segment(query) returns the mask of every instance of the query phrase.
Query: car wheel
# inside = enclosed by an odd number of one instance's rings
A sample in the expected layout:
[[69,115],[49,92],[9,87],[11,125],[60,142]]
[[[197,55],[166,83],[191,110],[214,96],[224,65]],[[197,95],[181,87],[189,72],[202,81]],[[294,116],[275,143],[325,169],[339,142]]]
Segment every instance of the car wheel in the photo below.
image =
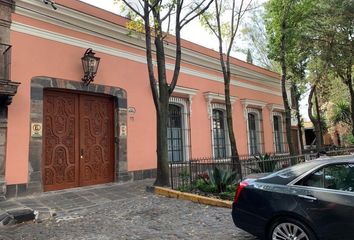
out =
[[268,236],[268,240],[315,240],[316,238],[311,229],[304,224],[299,221],[295,219],[289,218],[287,218],[283,217],[285,218],[280,218],[275,221],[271,226]]

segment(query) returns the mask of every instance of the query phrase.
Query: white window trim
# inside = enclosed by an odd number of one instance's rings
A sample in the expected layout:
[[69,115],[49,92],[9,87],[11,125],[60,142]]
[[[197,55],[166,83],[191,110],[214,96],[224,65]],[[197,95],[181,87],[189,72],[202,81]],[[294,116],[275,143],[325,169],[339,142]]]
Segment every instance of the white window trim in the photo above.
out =
[[[190,115],[190,107],[188,107],[188,104],[186,99],[177,97],[170,97],[169,104],[173,104],[178,106],[181,107],[182,121],[182,129],[186,129],[189,127],[188,122],[188,115]],[[184,160],[185,162],[191,160],[189,159],[190,155],[189,150],[187,146],[190,146],[188,133],[187,133],[184,131],[182,131],[183,149],[183,154]],[[191,105],[191,102],[189,102],[189,105]]]
[[[212,119],[212,113],[213,107],[212,109],[212,104],[216,104],[219,103],[219,105],[223,105],[224,107],[219,109],[222,109],[226,110],[225,101],[225,95],[217,93],[211,92],[205,92],[204,95],[207,105],[208,115],[209,119]],[[236,101],[238,98],[234,96],[230,96],[231,105],[233,108],[233,105]]]
[[250,142],[249,125],[248,114],[250,113],[256,115],[256,133],[258,133],[257,137],[257,141],[256,145],[260,147],[259,152],[259,153],[263,153],[264,151],[262,141],[262,134],[259,134],[262,126],[261,127],[261,122],[260,120],[262,116],[262,113],[260,109],[252,108],[246,108],[245,112],[246,114],[247,129],[248,147],[248,154],[251,155]]
[[[285,143],[284,141],[286,138],[286,133],[284,123],[283,125],[284,115],[285,109],[283,105],[277,104],[268,104],[267,106],[270,112],[270,120],[272,127],[273,133],[275,133],[273,117],[275,116],[279,116],[281,119],[281,131],[283,144]],[[273,147],[275,154],[276,152],[276,144],[275,135],[273,134]],[[283,149],[281,150],[285,151],[285,146],[282,146]]]
[[[225,143],[226,157],[231,156],[231,149],[229,136],[228,131],[229,131],[227,123],[227,119],[224,116],[224,120],[225,132]],[[211,112],[213,112],[213,110],[221,110],[226,117],[226,107],[224,104],[212,103],[211,106]],[[211,132],[211,136],[212,156],[215,157],[214,144],[213,124],[213,117],[211,117],[210,120]]]
[[[178,86],[177,85],[174,89],[173,94],[176,95],[176,94],[179,95],[183,96],[187,98],[189,102],[189,113],[191,116],[192,112],[192,103],[193,97],[197,94],[198,90],[196,89],[184,87]],[[173,97],[173,96],[170,98],[178,98],[180,97]],[[179,98],[181,99],[183,99],[183,98]],[[170,101],[171,103],[171,100]]]
[[[213,123],[213,110],[216,109],[221,110],[224,112],[224,116],[226,116],[226,114],[225,95],[223,94],[212,92],[205,92],[204,95],[206,102],[207,106],[208,116],[210,120],[211,139],[212,155],[214,157],[215,157],[214,146]],[[227,133],[225,137],[226,156],[230,156],[231,154],[231,150],[230,141],[228,133],[229,129],[228,130],[227,121],[225,117],[224,119],[224,125],[226,128],[226,133]],[[234,96],[230,96],[231,106],[231,108],[238,98]]]
[[253,107],[260,108],[262,111],[267,104],[267,103],[262,101],[249,99],[241,99],[241,103],[243,107],[244,113],[244,119],[247,123],[248,121],[248,114],[247,109],[251,107]]

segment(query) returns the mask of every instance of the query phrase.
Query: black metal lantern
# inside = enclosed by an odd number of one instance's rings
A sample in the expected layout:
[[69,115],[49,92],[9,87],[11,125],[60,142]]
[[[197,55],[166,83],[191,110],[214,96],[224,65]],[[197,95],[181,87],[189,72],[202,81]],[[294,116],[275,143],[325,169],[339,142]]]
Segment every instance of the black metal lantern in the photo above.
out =
[[84,72],[84,77],[81,79],[83,80],[85,85],[89,85],[89,83],[93,81],[93,80],[96,75],[98,68],[100,60],[100,58],[94,56],[95,54],[91,48],[87,49],[84,55],[81,59]]

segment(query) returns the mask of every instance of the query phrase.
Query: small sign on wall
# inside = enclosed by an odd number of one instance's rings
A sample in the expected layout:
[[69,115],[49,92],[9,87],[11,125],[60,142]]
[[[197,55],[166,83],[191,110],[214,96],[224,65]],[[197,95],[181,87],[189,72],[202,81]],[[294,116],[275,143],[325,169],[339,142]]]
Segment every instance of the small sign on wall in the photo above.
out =
[[120,135],[121,137],[125,137],[127,134],[127,129],[126,125],[121,125],[120,128]]
[[31,137],[42,137],[42,123],[31,123]]

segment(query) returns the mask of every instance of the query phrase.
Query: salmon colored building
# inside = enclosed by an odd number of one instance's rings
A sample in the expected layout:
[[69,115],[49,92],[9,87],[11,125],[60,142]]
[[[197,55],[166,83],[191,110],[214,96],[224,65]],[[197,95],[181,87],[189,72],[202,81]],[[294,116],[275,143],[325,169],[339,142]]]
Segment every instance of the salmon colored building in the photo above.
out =
[[[11,54],[11,62],[1,62],[3,69],[7,69],[4,86],[12,89],[11,93],[1,92],[1,96],[13,102],[2,103],[1,144],[0,174],[8,196],[17,196],[28,193],[83,186],[116,181],[126,181],[154,177],[156,173],[156,128],[155,109],[149,84],[146,64],[144,40],[138,36],[130,36],[126,27],[127,19],[76,0],[56,0],[56,11],[50,5],[37,0],[26,0],[8,1],[0,0],[2,16],[7,25],[2,26],[1,42],[3,47],[3,56]],[[192,158],[203,157],[223,158],[230,155],[225,119],[224,88],[217,52],[183,40],[181,72],[176,88],[170,101],[170,120],[168,141],[170,161],[187,161]],[[239,154],[254,154],[258,152],[287,152],[284,130],[285,129],[279,75],[275,73],[237,59],[232,59],[232,75],[231,88],[234,128]],[[88,48],[93,49],[100,61],[97,74],[93,82],[86,86],[82,82],[83,72],[81,59]],[[172,76],[174,49],[173,44],[166,45],[168,77]]]

